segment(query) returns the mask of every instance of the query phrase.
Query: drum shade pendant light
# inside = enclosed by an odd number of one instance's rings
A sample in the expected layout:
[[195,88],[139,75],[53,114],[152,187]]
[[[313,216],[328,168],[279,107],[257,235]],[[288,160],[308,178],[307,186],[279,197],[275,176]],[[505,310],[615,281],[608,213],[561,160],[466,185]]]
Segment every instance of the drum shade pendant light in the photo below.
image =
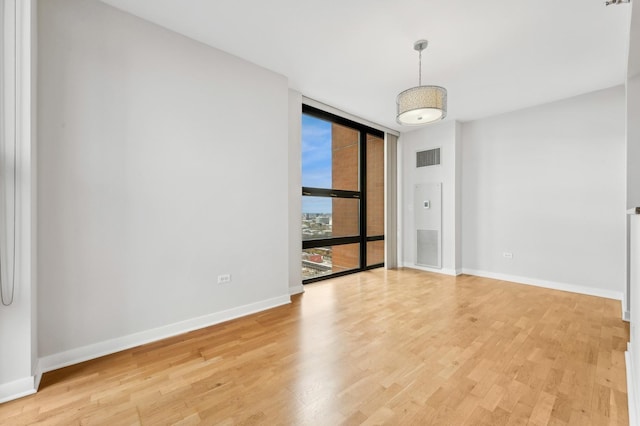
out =
[[423,86],[421,83],[421,64],[422,52],[428,45],[428,40],[418,40],[414,45],[414,49],[419,52],[419,85],[406,90],[400,93],[397,97],[397,122],[402,125],[420,125],[429,123],[444,119],[447,112],[447,92],[445,88],[439,86],[429,85]]

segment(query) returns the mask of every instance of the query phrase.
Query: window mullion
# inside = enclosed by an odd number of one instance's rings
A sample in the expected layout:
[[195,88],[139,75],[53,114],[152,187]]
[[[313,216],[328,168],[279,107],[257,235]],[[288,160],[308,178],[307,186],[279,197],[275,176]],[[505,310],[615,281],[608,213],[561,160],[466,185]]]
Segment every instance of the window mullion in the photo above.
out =
[[359,188],[361,193],[360,202],[360,268],[363,269],[367,266],[366,255],[366,244],[367,222],[367,205],[366,201],[367,187],[366,173],[367,169],[367,160],[366,143],[367,133],[360,130],[359,147],[360,158],[359,171],[360,186]]

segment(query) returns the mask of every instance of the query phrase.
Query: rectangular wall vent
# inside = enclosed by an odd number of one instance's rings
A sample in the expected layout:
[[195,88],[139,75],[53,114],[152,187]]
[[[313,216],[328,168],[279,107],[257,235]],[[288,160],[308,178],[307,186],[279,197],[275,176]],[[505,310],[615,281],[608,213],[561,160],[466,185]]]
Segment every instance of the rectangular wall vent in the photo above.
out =
[[420,167],[431,166],[440,164],[440,148],[436,148],[428,150],[422,151],[416,153],[416,167]]
[[417,247],[416,264],[436,268],[440,268],[440,234],[439,230],[423,230],[417,229]]

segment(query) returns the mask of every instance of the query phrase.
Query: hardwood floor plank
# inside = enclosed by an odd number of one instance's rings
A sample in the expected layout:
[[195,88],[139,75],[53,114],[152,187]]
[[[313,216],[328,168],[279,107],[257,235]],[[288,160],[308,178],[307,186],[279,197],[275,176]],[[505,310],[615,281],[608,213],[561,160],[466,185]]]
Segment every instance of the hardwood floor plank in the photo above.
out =
[[629,325],[621,320],[618,301],[463,275],[452,277],[407,269],[402,270],[376,270],[309,285],[288,305],[44,374],[39,393],[0,405],[0,425],[153,425],[157,424],[284,425],[370,424],[409,425],[628,425],[624,350],[629,337]]

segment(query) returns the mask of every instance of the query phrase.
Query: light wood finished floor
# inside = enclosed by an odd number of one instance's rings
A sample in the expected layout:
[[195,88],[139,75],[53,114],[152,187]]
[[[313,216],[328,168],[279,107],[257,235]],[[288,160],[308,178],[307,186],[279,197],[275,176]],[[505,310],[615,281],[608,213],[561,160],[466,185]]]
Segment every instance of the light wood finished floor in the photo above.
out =
[[411,270],[387,271],[381,269],[306,286],[304,295],[296,296],[290,305],[45,374],[38,394],[0,405],[0,424],[126,425],[193,424],[336,425],[340,424],[441,425],[628,425],[624,356],[629,326],[619,318],[621,302],[468,276],[450,277]]

